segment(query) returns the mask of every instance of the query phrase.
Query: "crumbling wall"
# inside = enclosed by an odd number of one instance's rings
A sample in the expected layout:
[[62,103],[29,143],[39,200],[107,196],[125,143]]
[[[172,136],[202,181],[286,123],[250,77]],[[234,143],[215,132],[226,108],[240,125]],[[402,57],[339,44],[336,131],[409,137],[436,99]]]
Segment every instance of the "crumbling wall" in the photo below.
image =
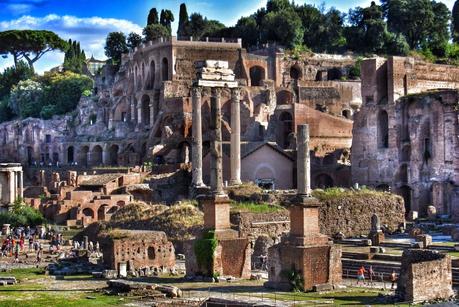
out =
[[449,255],[445,254],[441,254],[437,251],[421,250],[404,250],[402,257],[402,263],[396,293],[399,298],[403,301],[418,302],[429,301],[439,299],[448,299],[454,294],[452,288],[452,280],[451,259]]
[[396,231],[405,220],[405,211],[403,199],[395,194],[372,191],[366,192],[344,192],[340,195],[335,197],[322,197],[321,201],[319,225],[321,229],[321,233],[333,236],[340,232],[348,237],[352,236],[367,235],[371,229],[371,217],[374,213],[380,218],[381,224],[387,231],[392,232]]

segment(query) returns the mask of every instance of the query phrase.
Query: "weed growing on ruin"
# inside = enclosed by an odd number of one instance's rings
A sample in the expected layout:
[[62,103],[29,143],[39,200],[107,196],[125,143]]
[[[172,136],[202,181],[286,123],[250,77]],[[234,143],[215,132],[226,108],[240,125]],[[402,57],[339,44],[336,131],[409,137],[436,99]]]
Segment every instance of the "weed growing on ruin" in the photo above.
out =
[[261,213],[272,213],[284,210],[284,208],[278,205],[274,204],[263,203],[247,202],[232,202],[231,207],[231,211],[236,212],[240,212]]
[[196,256],[196,260],[199,268],[202,269],[204,274],[211,276],[214,276],[212,271],[214,254],[218,244],[218,240],[216,239],[214,231],[209,231],[204,233],[203,234],[202,239],[197,239],[194,244],[194,252]]
[[304,291],[304,282],[303,278],[300,273],[297,270],[294,269],[290,270],[285,270],[281,272],[281,275],[287,279],[291,285],[292,291],[296,292],[300,292]]

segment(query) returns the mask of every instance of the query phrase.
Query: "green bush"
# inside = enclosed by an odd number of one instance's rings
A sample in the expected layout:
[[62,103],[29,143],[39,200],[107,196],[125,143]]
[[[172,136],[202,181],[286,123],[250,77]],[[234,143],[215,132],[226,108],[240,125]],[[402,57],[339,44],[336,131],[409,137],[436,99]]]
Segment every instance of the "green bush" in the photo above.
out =
[[213,257],[216,249],[218,245],[218,241],[215,236],[215,231],[209,231],[206,233],[204,233],[202,239],[197,239],[194,244],[194,250],[198,267],[204,271],[203,274],[210,275],[208,276],[213,276],[212,268],[213,264]]
[[46,221],[42,214],[37,210],[23,203],[22,200],[18,200],[14,205],[11,211],[0,212],[0,224],[9,224],[14,227],[23,226],[35,226],[40,225],[46,222]]

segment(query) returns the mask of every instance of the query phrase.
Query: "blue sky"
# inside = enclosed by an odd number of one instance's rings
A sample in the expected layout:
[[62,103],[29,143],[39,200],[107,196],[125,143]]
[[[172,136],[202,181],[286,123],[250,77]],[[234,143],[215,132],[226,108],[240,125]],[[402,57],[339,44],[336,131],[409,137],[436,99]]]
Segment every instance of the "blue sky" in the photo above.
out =
[[[250,15],[259,8],[265,6],[267,0],[164,0],[160,1],[156,0],[0,0],[0,31],[11,29],[44,29],[56,32],[64,39],[71,38],[80,42],[88,57],[92,54],[97,58],[105,58],[103,48],[106,35],[111,31],[136,32],[141,33],[142,28],[145,24],[150,7],[156,7],[159,11],[164,8],[171,9],[176,18],[172,29],[175,34],[178,18],[179,3],[186,2],[189,13],[198,12],[211,19],[219,20],[228,26],[234,25],[239,17]],[[372,0],[296,0],[295,4],[308,3],[318,6],[323,3],[328,8],[333,6],[345,12],[356,6],[368,6]],[[60,64],[63,60],[63,53],[53,52],[43,57],[36,65],[37,72],[42,72]],[[0,59],[0,71],[11,64],[11,59]],[[442,0],[451,8],[455,0]]]

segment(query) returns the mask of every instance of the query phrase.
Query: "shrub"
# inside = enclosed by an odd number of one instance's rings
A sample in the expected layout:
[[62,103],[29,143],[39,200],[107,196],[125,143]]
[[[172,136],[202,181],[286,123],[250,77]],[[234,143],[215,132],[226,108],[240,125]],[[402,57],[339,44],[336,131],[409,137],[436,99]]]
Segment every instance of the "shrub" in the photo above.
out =
[[35,226],[43,224],[46,221],[42,214],[37,210],[23,203],[21,199],[20,199],[15,202],[12,211],[0,212],[0,224],[9,224],[14,227],[23,226]]
[[213,268],[213,257],[216,249],[218,245],[218,242],[215,236],[215,231],[209,231],[206,233],[204,233],[202,239],[197,239],[194,244],[194,251],[196,256],[196,260],[199,267],[204,271],[202,273],[213,277],[212,266]]

